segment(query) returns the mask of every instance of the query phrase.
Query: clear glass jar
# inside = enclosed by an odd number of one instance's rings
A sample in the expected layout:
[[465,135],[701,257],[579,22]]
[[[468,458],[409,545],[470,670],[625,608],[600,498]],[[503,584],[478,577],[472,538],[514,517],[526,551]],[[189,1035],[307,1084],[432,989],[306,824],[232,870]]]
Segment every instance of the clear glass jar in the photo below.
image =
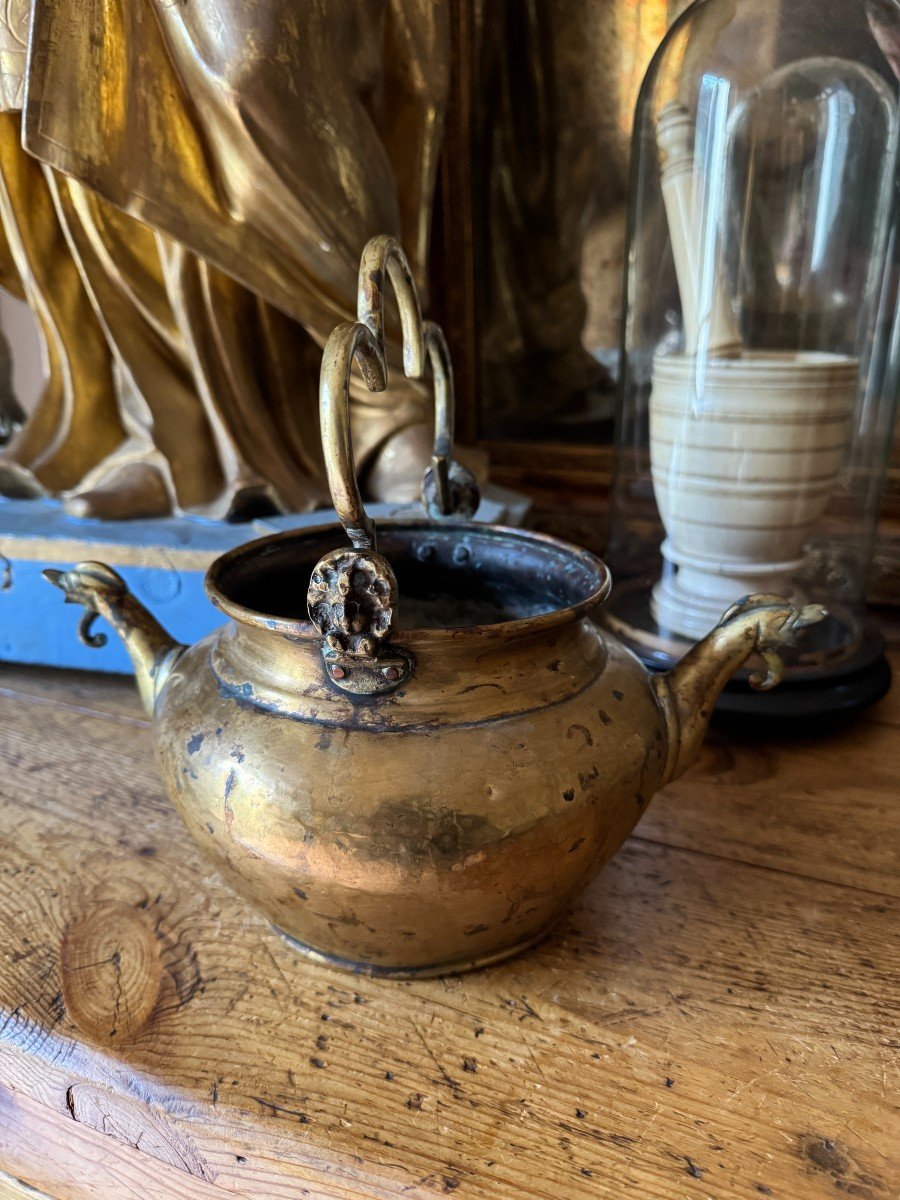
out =
[[789,675],[805,698],[785,701],[809,713],[844,706],[848,679],[868,678],[856,690],[870,699],[886,682],[880,641],[865,613],[866,585],[900,379],[900,255],[898,251],[898,75],[900,71],[900,2],[889,0],[697,0],[670,29],[647,74],[636,113],[626,286],[623,368],[618,414],[610,562],[618,580],[609,623],[651,664],[666,667],[746,593],[775,593],[825,604],[831,616],[800,639]]

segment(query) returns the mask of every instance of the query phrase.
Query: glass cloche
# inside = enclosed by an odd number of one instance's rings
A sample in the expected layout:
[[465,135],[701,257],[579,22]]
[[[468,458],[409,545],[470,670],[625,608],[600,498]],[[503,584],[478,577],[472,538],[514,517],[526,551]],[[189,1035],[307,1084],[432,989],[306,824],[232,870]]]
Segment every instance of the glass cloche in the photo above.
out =
[[[767,710],[809,716],[850,708],[882,693],[889,679],[879,636],[865,609],[866,585],[900,379],[900,257],[898,253],[898,76],[900,72],[900,3],[896,0],[697,0],[671,28],[651,65],[638,103],[634,141],[623,360],[609,557],[618,582],[608,622],[651,666],[667,667],[747,593],[771,593],[824,604],[831,616],[799,639],[783,698],[765,697]],[[756,697],[739,684],[725,706],[751,708]]]

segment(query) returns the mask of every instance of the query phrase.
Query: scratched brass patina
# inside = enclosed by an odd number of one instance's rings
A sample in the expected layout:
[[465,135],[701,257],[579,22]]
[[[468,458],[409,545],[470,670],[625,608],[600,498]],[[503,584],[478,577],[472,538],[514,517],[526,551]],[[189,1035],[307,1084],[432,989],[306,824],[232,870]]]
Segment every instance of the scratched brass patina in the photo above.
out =
[[[411,276],[397,244],[383,237],[367,247],[360,275],[359,320],[336,329],[325,350],[320,395],[323,436],[333,499],[344,528],[330,526],[258,540],[222,556],[208,572],[207,592],[229,621],[190,649],[175,644],[107,567],[90,563],[47,575],[86,611],[81,633],[90,641],[93,615],[106,616],[129,648],[145,705],[153,717],[163,777],[190,831],[230,884],[310,957],[353,970],[398,977],[461,971],[502,959],[540,939],[627,837],[655,792],[684,771],[698,751],[717,695],[732,674],[755,653],[764,666],[751,681],[763,690],[779,682],[782,648],[824,613],[816,606],[799,609],[774,596],[747,597],[670,673],[651,677],[631,654],[591,622],[611,590],[604,563],[583,550],[537,533],[467,523],[475,486],[452,461],[452,381],[440,331],[421,320]],[[375,390],[386,386],[382,299],[387,278],[393,283],[402,315],[407,373],[435,380],[437,433],[428,507],[438,516],[385,523],[377,535],[359,500],[350,448],[348,386],[353,361]]]

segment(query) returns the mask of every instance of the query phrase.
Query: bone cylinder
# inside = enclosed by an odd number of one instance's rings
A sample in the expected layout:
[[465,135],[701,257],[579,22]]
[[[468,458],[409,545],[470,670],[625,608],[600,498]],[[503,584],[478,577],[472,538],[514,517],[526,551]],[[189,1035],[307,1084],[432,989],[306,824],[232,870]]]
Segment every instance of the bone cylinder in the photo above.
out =
[[670,102],[661,109],[657,122],[657,139],[661,160],[661,185],[683,315],[685,351],[689,354],[696,353],[700,346],[709,355],[727,356],[740,353],[741,343],[736,321],[725,289],[718,254],[704,252],[698,230],[693,178],[693,144],[696,128],[687,110],[678,102]]

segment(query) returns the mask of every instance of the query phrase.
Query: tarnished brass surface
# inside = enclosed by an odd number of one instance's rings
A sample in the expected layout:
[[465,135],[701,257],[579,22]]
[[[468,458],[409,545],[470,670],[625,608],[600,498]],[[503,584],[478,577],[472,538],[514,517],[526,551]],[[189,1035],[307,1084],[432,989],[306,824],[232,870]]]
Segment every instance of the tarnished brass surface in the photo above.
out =
[[[154,722],[164,782],[191,832],[232,886],[300,944],[355,970],[395,975],[463,970],[512,954],[544,933],[632,830],[655,791],[684,770],[698,749],[718,691],[750,654],[790,636],[797,615],[788,604],[763,598],[745,604],[669,675],[650,678],[634,657],[587,619],[607,595],[609,576],[597,559],[553,539],[520,531],[422,523],[384,525],[381,546],[415,590],[428,597],[435,571],[457,580],[457,598],[489,571],[504,590],[532,580],[540,562],[555,584],[578,579],[569,602],[550,612],[458,628],[398,628],[393,639],[416,661],[416,671],[400,690],[364,699],[338,691],[327,677],[317,629],[301,617],[277,615],[279,597],[290,606],[291,588],[336,536],[335,528],[266,539],[225,556],[209,572],[210,595],[231,618],[225,628],[188,650],[160,648],[135,625],[138,636],[125,636]],[[121,629],[136,619],[120,599],[98,590],[92,565],[82,565],[65,576],[71,596],[93,603]],[[246,607],[232,597],[257,587],[260,607]],[[416,599],[418,613],[439,601]]]
[[80,564],[66,573],[47,568],[43,573],[44,577],[63,592],[67,603],[80,604],[85,608],[79,627],[79,637],[87,646],[100,647],[106,643],[106,634],[92,631],[95,618],[102,615],[125,644],[132,661],[136,664],[136,680],[143,704],[150,712],[171,668],[183,652],[183,647],[173,641],[151,614],[131,595],[122,578],[105,564],[90,562]]
[[[61,494],[76,515],[123,518],[186,511],[213,516],[313,509],[327,499],[316,416],[316,383],[322,346],[337,321],[353,319],[358,255],[367,238],[384,229],[404,238],[419,283],[424,283],[432,196],[447,91],[449,46],[445,0],[220,0],[171,5],[150,0],[12,0],[0,14],[0,120],[0,282],[30,303],[47,351],[48,382],[36,409],[0,455],[0,495]],[[428,391],[397,370],[390,391],[377,397],[354,385],[354,437],[359,460],[373,467],[379,493],[402,499],[420,479]],[[399,368],[401,339],[390,324],[385,333],[386,354]],[[17,415],[0,399],[0,431]]]
[[[764,690],[781,677],[780,649],[823,612],[766,596],[746,597],[671,673],[650,678],[635,658],[590,621],[612,588],[609,571],[593,554],[540,534],[447,520],[384,523],[377,548],[353,476],[346,421],[348,365],[356,354],[370,387],[387,382],[378,323],[385,278],[367,251],[361,272],[359,322],[338,328],[322,362],[322,424],[336,509],[344,525],[287,533],[250,543],[220,557],[207,574],[207,594],[229,619],[224,627],[188,650],[171,642],[107,566],[89,563],[47,576],[73,601],[107,617],[126,642],[155,728],[164,780],[190,831],[234,887],[311,955],[351,969],[397,977],[469,969],[512,954],[541,936],[628,835],[654,793],[684,770],[699,748],[715,699],[730,676],[755,652],[764,658],[768,674],[750,680]],[[375,249],[402,293],[407,372],[422,371],[424,345],[415,294],[398,248],[381,239]],[[440,451],[449,459],[448,422],[438,419]]]

